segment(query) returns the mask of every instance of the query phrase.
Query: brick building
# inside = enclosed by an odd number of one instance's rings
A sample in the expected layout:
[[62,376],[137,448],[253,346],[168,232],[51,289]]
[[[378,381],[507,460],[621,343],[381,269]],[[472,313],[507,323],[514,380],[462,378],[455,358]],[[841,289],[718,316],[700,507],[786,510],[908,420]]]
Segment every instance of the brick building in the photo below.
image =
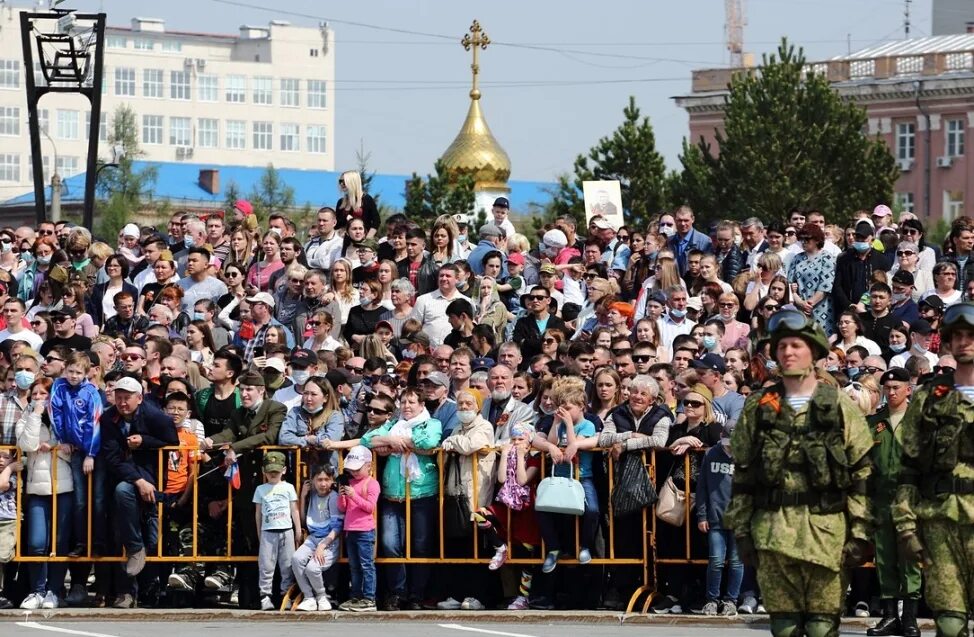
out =
[[[816,72],[825,73],[840,96],[855,101],[867,110],[869,134],[880,134],[897,160],[901,174],[895,186],[895,201],[902,209],[915,211],[926,223],[942,219],[949,221],[974,209],[967,201],[974,201],[974,162],[966,138],[974,125],[974,34],[958,34],[891,42],[810,65]],[[731,75],[741,69],[709,69],[693,71],[691,94],[674,98],[677,104],[689,113],[690,140],[697,141],[702,137],[715,146],[715,130],[723,127],[723,107]]]

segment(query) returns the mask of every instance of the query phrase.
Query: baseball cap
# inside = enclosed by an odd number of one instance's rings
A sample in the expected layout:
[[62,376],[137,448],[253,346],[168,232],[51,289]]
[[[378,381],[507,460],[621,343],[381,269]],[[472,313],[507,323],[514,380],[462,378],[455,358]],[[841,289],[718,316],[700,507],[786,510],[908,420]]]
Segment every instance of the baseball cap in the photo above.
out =
[[354,385],[361,381],[361,378],[342,368],[330,369],[326,374],[326,379],[333,388],[336,388],[342,384]]
[[873,224],[864,220],[857,223],[854,230],[854,234],[858,237],[868,237],[874,235],[874,228]]
[[881,217],[892,216],[892,211],[888,206],[884,204],[879,204],[874,208],[872,212],[872,216]]
[[523,266],[525,262],[525,259],[522,253],[511,253],[508,257],[508,262],[517,265]]
[[495,362],[492,358],[486,357],[482,357],[471,360],[471,370],[473,371],[488,370],[495,366]]
[[468,215],[461,213],[457,213],[453,215],[454,221],[459,225],[469,225],[470,220]]
[[880,385],[882,385],[889,381],[909,382],[911,379],[909,372],[903,367],[894,367],[883,373],[880,380]]
[[361,445],[358,445],[351,448],[345,457],[344,464],[344,469],[349,470],[357,470],[363,467],[364,465],[372,462],[372,454],[369,449]]
[[67,306],[65,306],[59,309],[51,311],[50,314],[52,317],[59,316],[65,316],[71,318],[77,318],[77,312],[75,308]]
[[540,274],[544,274],[557,275],[558,271],[554,264],[547,263],[540,266],[539,271]]
[[601,230],[607,229],[616,230],[615,226],[610,220],[603,216],[597,216],[593,218],[593,223],[595,227]]
[[286,459],[283,453],[276,451],[270,451],[265,454],[263,460],[263,470],[266,472],[280,472],[284,470],[286,463]]
[[392,325],[389,321],[385,320],[381,320],[376,323],[375,328],[375,332],[381,327],[385,327],[390,331],[394,333],[395,331]]
[[653,292],[648,298],[646,302],[654,302],[664,306],[666,305],[666,296],[664,292],[660,291]]
[[317,363],[318,361],[317,355],[313,350],[302,348],[298,348],[293,351],[290,356],[290,363],[293,368],[304,369]]
[[920,306],[926,305],[940,312],[944,311],[946,306],[942,298],[935,294],[933,294],[923,299],[919,302]]
[[446,374],[438,371],[434,371],[427,376],[422,382],[429,382],[435,385],[443,387],[449,387],[450,382]]
[[260,292],[253,296],[245,298],[248,303],[262,303],[272,308],[275,307],[275,301],[274,297],[270,294],[266,292]]
[[424,331],[417,331],[408,336],[402,337],[400,339],[400,343],[404,345],[419,344],[428,348],[431,344],[429,336]]
[[283,373],[286,368],[285,362],[281,359],[276,357],[266,358],[265,369],[273,369],[279,372]]
[[904,285],[913,286],[915,282],[913,274],[907,271],[903,270],[899,270],[892,276],[892,283],[897,284]]
[[542,242],[547,246],[560,249],[566,247],[568,242],[566,235],[561,230],[553,229],[546,232],[545,233],[542,238]]
[[924,319],[917,319],[910,323],[910,331],[915,332],[921,335],[928,335],[932,333],[933,329],[930,323]]
[[253,215],[253,208],[252,204],[248,201],[243,199],[239,199],[234,204],[234,209],[239,211],[246,216]]
[[703,307],[702,303],[702,299],[699,295],[694,297],[690,297],[687,301],[687,309],[698,311],[702,311]]
[[116,391],[120,390],[141,395],[143,392],[143,387],[141,382],[131,377],[122,377],[115,382],[114,388]]
[[726,366],[723,358],[717,354],[709,353],[698,359],[691,361],[690,367],[694,369],[709,370],[724,374],[726,371]]
[[486,223],[480,227],[478,235],[482,238],[490,238],[505,237],[505,231],[492,223]]
[[509,200],[504,197],[497,197],[493,203],[493,207],[498,207],[506,209],[510,208]]

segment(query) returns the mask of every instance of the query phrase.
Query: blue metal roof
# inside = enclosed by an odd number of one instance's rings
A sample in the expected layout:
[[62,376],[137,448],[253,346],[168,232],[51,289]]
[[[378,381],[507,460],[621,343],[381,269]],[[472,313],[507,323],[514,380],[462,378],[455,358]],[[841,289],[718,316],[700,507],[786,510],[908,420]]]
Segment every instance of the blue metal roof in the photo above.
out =
[[[152,165],[157,168],[158,175],[153,192],[153,200],[167,200],[188,205],[218,205],[226,200],[226,191],[232,181],[243,197],[247,196],[265,173],[266,167],[219,166],[204,164],[136,161],[133,165],[136,172]],[[340,196],[337,185],[340,172],[311,170],[277,169],[282,182],[294,189],[296,207],[309,204],[313,207],[335,204]],[[527,212],[529,203],[543,204],[551,198],[545,189],[555,187],[553,182],[510,181],[509,185],[511,205],[515,212]],[[405,183],[409,176],[375,174],[369,193],[381,196],[380,203],[396,209],[403,209]],[[79,203],[83,201],[85,174],[81,173],[65,180],[61,203]],[[212,195],[199,186],[199,172],[206,169],[219,169],[220,192]],[[3,202],[3,206],[33,205],[35,195],[31,191]],[[50,201],[50,186],[45,197]]]

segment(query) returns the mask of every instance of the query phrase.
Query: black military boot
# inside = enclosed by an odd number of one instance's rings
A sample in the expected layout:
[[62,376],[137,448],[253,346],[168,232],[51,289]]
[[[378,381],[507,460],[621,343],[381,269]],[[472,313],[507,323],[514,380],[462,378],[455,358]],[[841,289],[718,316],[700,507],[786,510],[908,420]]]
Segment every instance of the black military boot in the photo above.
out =
[[920,637],[921,632],[917,624],[917,613],[919,604],[919,600],[915,599],[903,599],[903,610],[901,622],[901,635],[904,637]]
[[[882,599],[882,610],[883,614],[881,619],[874,627],[867,629],[866,634],[871,637],[897,636],[902,635],[901,623],[897,611],[897,599]],[[904,608],[904,616],[907,614]],[[914,619],[914,626],[916,625]]]

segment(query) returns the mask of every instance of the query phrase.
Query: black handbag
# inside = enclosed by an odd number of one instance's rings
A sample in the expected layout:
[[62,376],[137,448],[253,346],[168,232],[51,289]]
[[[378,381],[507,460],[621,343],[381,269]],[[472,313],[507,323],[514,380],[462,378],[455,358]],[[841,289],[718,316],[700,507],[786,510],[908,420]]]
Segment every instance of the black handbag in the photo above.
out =
[[613,514],[618,517],[625,516],[640,512],[644,508],[652,505],[657,501],[658,497],[656,490],[649,476],[639,452],[630,452],[622,454],[615,464],[616,471],[615,486],[611,496]]
[[460,474],[461,466],[459,456],[450,456],[448,462],[453,465],[453,482],[457,494],[445,495],[443,502],[443,524],[445,536],[449,538],[462,538],[470,536],[472,532],[471,512],[469,500],[462,486]]

